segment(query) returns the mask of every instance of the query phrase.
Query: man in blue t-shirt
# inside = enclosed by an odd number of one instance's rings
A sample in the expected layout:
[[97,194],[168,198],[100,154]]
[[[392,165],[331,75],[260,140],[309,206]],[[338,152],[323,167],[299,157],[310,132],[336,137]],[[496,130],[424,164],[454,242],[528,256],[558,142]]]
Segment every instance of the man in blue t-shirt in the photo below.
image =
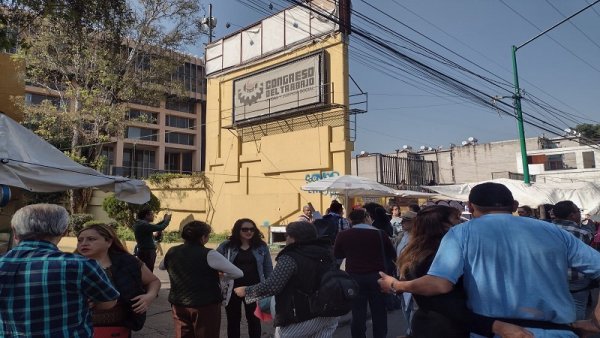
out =
[[[572,268],[594,279],[600,278],[600,254],[567,232],[552,224],[535,219],[513,216],[517,204],[508,188],[500,184],[488,182],[475,186],[469,194],[469,207],[474,217],[471,221],[453,227],[442,240],[434,261],[427,275],[412,281],[400,282],[384,274],[379,282],[383,290],[404,291],[424,295],[435,295],[449,292],[460,277],[464,276],[464,287],[468,297],[467,306],[477,314],[497,318],[523,326],[536,336],[551,337],[578,337],[565,325],[575,322],[575,306],[569,292],[567,277],[568,268]],[[600,332],[600,304],[595,310],[591,320],[577,322],[577,326],[586,330]]]

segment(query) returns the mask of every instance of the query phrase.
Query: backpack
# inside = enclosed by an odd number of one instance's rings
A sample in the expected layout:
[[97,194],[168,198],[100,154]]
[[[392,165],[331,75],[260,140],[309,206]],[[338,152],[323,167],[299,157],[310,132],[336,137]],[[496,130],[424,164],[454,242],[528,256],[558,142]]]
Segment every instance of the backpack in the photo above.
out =
[[342,217],[338,215],[332,214],[326,214],[322,219],[326,222],[326,226],[315,221],[314,223],[317,229],[317,237],[320,238],[325,237],[330,239],[332,243],[335,242],[338,232],[342,230]]
[[359,288],[357,283],[344,271],[337,269],[332,270],[327,270],[321,277],[318,289],[308,297],[309,305],[310,314],[320,317],[335,317],[344,315],[351,312],[353,300],[359,295]]

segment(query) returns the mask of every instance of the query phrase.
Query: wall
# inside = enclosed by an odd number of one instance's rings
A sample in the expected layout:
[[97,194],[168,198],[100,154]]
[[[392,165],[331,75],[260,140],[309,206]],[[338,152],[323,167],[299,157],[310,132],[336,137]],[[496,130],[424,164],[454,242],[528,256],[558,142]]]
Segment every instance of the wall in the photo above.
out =
[[[301,191],[300,187],[306,183],[306,176],[322,172],[336,172],[341,175],[350,173],[350,154],[354,145],[349,140],[347,111],[348,101],[348,74],[347,45],[341,33],[336,33],[319,40],[311,41],[301,47],[226,73],[209,77],[207,91],[206,156],[207,161],[206,174],[213,184],[213,193],[206,217],[216,230],[229,229],[237,218],[248,217],[260,224],[283,225],[296,219],[307,202],[312,202],[316,209],[323,211],[328,207],[331,199],[320,194],[312,194]],[[331,86],[330,108],[307,112],[303,115],[244,128],[232,128],[233,81],[246,75],[321,50],[326,50],[326,74]]]
[[[520,160],[520,145],[518,140],[504,141],[453,147],[452,151],[442,152],[438,153],[438,162],[441,179],[440,184],[448,184],[474,182],[492,179],[491,172],[500,172],[507,171],[517,173],[522,172],[521,162],[516,160],[516,154]],[[538,138],[527,138],[526,143],[528,151],[531,150],[539,149]],[[448,173],[452,170],[451,162],[453,163],[454,175],[454,182],[449,180]]]
[[12,59],[10,54],[0,52],[0,112],[4,113],[8,116],[17,121],[22,121],[22,113],[14,103],[12,97],[15,96],[20,96],[22,101],[25,94],[24,71],[24,64],[21,62],[17,62]]

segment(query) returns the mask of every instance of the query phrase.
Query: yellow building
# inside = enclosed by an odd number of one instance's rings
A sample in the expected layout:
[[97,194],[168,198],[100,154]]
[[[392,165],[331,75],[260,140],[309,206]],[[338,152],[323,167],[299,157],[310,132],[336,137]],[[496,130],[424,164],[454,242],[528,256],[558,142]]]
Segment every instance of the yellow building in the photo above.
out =
[[246,217],[253,219],[259,225],[283,225],[296,220],[305,204],[310,202],[324,214],[332,199],[328,196],[301,191],[301,186],[317,178],[350,173],[350,160],[353,143],[350,139],[348,108],[349,102],[347,37],[336,23],[312,14],[316,11],[338,14],[334,2],[316,1],[307,8],[298,6],[285,10],[207,46],[206,55],[207,84],[206,151],[206,174],[212,183],[212,191],[206,199],[206,219],[217,233],[230,229],[236,219]]

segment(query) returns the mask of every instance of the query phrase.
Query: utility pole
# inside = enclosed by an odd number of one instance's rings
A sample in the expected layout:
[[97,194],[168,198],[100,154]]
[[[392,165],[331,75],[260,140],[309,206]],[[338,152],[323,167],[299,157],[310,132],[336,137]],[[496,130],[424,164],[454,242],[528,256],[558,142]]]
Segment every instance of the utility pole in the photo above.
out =
[[209,15],[208,19],[209,41],[210,44],[212,42],[213,34],[213,21],[212,8],[212,4],[213,3],[209,4]]
[[530,184],[530,179],[527,156],[523,121],[520,90],[518,76],[516,54],[517,50],[521,48],[545,34],[584,11],[596,4],[600,2],[600,0],[596,0],[596,1],[564,19],[519,46],[512,45],[512,59],[514,79],[514,106],[516,114],[518,126],[523,172],[523,180],[525,184]]
[[512,48],[512,58],[514,78],[514,107],[516,112],[520,145],[521,156],[522,160],[523,172],[523,180],[525,184],[530,185],[530,176],[529,172],[527,155],[526,144],[522,111],[521,104],[521,99],[518,75],[516,55],[517,47],[513,45]]

